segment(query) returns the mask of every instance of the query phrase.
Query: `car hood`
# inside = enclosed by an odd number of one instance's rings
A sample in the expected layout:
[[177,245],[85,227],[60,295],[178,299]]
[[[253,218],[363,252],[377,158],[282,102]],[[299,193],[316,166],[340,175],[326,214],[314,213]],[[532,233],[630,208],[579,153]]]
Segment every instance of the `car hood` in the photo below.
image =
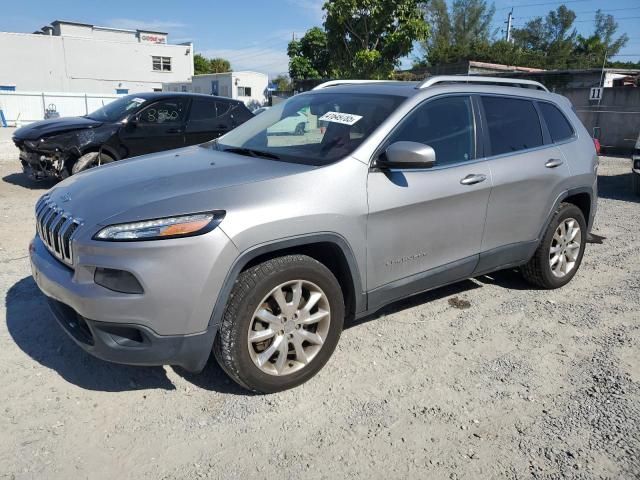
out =
[[36,140],[42,137],[74,130],[88,128],[94,128],[103,124],[101,122],[84,117],[62,117],[64,118],[51,119],[35,122],[20,128],[14,132],[14,137],[19,140]]
[[224,188],[252,183],[311,170],[317,167],[250,157],[194,146],[185,148],[118,161],[74,175],[55,186],[49,193],[51,199],[61,208],[88,225],[103,225],[213,210],[224,209]]

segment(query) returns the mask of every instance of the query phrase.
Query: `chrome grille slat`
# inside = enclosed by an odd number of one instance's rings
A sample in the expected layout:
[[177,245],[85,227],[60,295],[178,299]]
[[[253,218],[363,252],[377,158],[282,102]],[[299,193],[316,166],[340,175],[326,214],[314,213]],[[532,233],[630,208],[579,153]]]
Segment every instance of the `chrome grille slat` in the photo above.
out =
[[47,193],[36,203],[36,230],[40,238],[50,252],[57,258],[68,265],[73,265],[73,254],[71,245],[74,235],[81,224],[81,220],[73,217],[70,213],[60,208],[50,199]]

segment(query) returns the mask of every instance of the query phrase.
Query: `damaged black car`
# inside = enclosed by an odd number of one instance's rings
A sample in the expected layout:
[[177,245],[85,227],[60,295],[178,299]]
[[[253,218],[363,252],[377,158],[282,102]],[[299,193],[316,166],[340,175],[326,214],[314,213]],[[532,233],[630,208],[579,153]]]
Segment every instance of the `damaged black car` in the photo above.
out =
[[62,179],[86,169],[126,158],[202,143],[218,137],[253,117],[248,108],[240,101],[222,97],[185,93],[142,93],[122,97],[83,117],[65,117],[36,122],[16,130],[13,140],[20,151],[20,159],[24,172],[35,180],[50,178]]

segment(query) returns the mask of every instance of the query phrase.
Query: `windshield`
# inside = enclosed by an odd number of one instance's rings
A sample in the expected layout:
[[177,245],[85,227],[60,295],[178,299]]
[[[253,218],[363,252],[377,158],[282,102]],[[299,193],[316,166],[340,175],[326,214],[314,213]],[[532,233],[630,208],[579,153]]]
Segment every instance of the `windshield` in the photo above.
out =
[[115,122],[122,120],[128,115],[146,102],[146,99],[133,95],[120,98],[87,115],[88,118],[100,121]]
[[326,165],[350,154],[391,114],[404,99],[404,97],[378,94],[354,94],[323,92],[314,92],[295,96],[287,101],[267,110],[223,136],[214,145],[220,150],[227,150],[261,157],[314,165]]

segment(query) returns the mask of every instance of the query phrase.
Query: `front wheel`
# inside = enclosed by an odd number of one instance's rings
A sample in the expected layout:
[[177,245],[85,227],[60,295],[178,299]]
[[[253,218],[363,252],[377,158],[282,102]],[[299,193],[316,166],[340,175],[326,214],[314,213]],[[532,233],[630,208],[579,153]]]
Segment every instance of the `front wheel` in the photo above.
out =
[[562,203],[554,215],[532,259],[522,267],[522,274],[527,281],[542,288],[551,289],[562,287],[568,283],[576,273],[581,263],[587,239],[587,228],[583,213],[578,207],[572,204]]
[[296,126],[295,131],[294,133],[299,136],[301,136],[305,134],[305,124],[303,123],[301,123]]
[[307,381],[321,369],[333,353],[341,334],[344,318],[344,300],[339,283],[330,270],[318,261],[303,255],[288,255],[263,262],[242,272],[239,276],[230,295],[214,345],[214,353],[221,366],[231,378],[244,387],[260,393],[271,393],[295,387]]
[[113,162],[114,160],[112,157],[105,153],[93,152],[89,152],[79,157],[75,163],[72,168],[72,175],[88,169],[105,164]]

